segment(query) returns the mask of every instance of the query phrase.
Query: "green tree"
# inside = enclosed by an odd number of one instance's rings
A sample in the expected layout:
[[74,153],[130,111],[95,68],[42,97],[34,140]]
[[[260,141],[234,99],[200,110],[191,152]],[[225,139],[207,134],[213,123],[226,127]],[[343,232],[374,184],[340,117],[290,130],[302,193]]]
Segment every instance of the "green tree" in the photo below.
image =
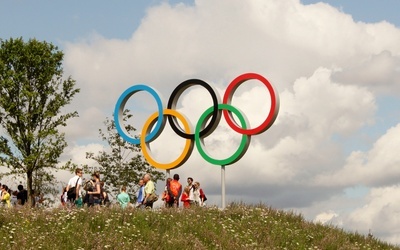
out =
[[[100,165],[96,168],[84,167],[84,171],[97,170],[100,172],[102,177],[101,180],[105,183],[109,193],[111,192],[112,196],[118,194],[121,186],[126,186],[132,201],[136,201],[136,193],[138,189],[138,183],[145,173],[149,173],[155,183],[159,180],[165,180],[165,174],[157,170],[148,163],[140,153],[141,149],[139,145],[132,145],[121,138],[116,129],[114,121],[108,118],[103,122],[106,127],[106,132],[99,128],[99,134],[104,142],[105,140],[110,148],[106,151],[101,151],[96,155],[92,152],[86,152],[86,158],[95,160]],[[133,116],[130,115],[128,110],[125,110],[124,115],[124,121],[126,121]],[[128,132],[136,130],[132,126],[126,125],[126,131]]]
[[58,159],[66,146],[65,134],[60,132],[58,128],[66,126],[67,119],[78,116],[77,112],[62,112],[62,108],[70,103],[75,94],[80,91],[75,86],[75,81],[69,77],[64,80],[62,64],[63,54],[55,45],[34,39],[24,42],[22,38],[4,40],[0,40],[0,125],[3,130],[0,136],[0,164],[8,168],[7,175],[18,175],[26,177],[28,194],[31,198],[34,174],[50,170],[59,169]]

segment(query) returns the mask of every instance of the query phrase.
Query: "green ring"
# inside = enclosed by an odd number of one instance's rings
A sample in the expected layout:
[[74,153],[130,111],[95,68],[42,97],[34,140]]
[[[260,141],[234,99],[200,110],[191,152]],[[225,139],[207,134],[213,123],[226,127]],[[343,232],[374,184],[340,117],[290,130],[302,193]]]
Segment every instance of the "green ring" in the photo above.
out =
[[[200,132],[211,115],[215,107],[210,107],[203,113],[197,122],[194,135],[196,146],[201,156],[208,162],[212,164],[219,165],[223,166],[232,164],[239,160],[243,156],[247,150],[250,143],[251,136],[244,134],[242,136],[241,142],[238,148],[235,153],[231,156],[225,159],[218,160],[210,157],[203,149],[204,144],[202,138],[200,138]],[[240,122],[243,129],[247,129],[247,123],[245,118],[243,114],[236,108],[228,104],[218,104],[218,110],[228,110],[234,113],[238,117]]]

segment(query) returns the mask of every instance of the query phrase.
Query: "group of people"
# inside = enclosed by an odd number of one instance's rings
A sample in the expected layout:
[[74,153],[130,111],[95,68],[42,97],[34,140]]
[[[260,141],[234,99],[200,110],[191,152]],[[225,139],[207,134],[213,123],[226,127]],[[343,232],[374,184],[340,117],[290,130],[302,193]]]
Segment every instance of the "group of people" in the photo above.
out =
[[192,206],[205,206],[205,202],[207,198],[202,188],[200,188],[200,182],[194,182],[192,177],[187,177],[187,185],[183,188],[181,183],[179,181],[180,178],[178,174],[174,174],[173,178],[167,178],[166,185],[164,191],[162,194],[162,199],[164,202],[165,207],[179,207],[179,201],[183,202],[183,208],[189,208]]
[[[86,181],[82,178],[83,170],[78,167],[75,171],[75,176],[71,178],[68,182],[67,186],[63,188],[62,196],[60,197],[62,206],[72,206],[81,207],[86,204],[88,207],[102,205],[106,205],[110,203],[109,198],[107,194],[104,189],[104,182],[100,182],[100,173],[95,171],[92,175],[92,178]],[[81,188],[86,191],[83,197],[81,192]]]
[[[84,207],[82,206],[95,207],[101,205],[110,205],[109,197],[104,188],[104,182],[101,182],[99,172],[94,172],[91,179],[86,181],[83,177],[83,169],[77,168],[73,177],[69,179],[68,184],[63,189],[60,199],[62,206],[69,207]],[[187,177],[187,184],[184,188],[179,181],[179,174],[174,174],[172,178],[167,178],[166,185],[161,195],[160,195],[165,207],[179,207],[180,201],[185,209],[193,206],[204,206],[207,199],[202,189],[199,182],[194,182],[192,177]],[[132,204],[128,193],[125,186],[121,187],[121,192],[117,195],[116,199],[119,205],[123,208],[130,206],[137,208],[153,208],[153,204],[158,200],[155,185],[151,178],[150,174],[146,174],[139,181],[139,190],[138,188],[136,203]],[[17,199],[16,204],[22,206],[28,202],[28,194],[22,185],[18,185],[18,191],[13,192],[5,185],[0,185],[0,196],[2,204],[8,207],[12,206],[11,192]],[[32,197],[32,203],[36,201],[36,197]]]
[[[4,184],[2,185],[0,182],[0,193],[1,205],[6,206],[4,207],[19,206],[24,206],[28,199],[28,195],[27,190],[24,189],[23,185],[18,185],[18,191],[14,191],[10,190],[8,186]],[[16,198],[16,202],[12,202],[12,197]]]
[[[179,174],[174,174],[173,178],[167,178],[166,185],[161,195],[161,199],[164,203],[164,206],[168,208],[175,207],[179,207],[179,203],[182,202],[184,208],[188,208],[192,206],[205,206],[205,202],[207,199],[202,189],[199,182],[194,182],[192,177],[187,177],[187,186],[183,187],[179,181]],[[155,201],[157,201],[158,197],[155,192],[155,186],[149,174],[145,174],[143,178],[139,180],[139,187],[137,195],[137,200],[134,206],[137,208],[152,208]],[[126,187],[121,187],[121,193],[117,197],[118,202],[123,209],[130,205],[130,198],[126,191]]]
[[[75,176],[70,179],[67,185],[63,190],[60,198],[62,206],[73,207],[83,207],[85,204],[89,207],[93,206],[94,207],[101,205],[105,205],[106,206],[110,204],[110,199],[104,188],[104,182],[101,182],[99,172],[94,172],[90,180],[86,181],[82,178],[83,174],[83,170],[80,168],[75,169]],[[140,188],[139,189],[136,207],[140,207],[140,206],[152,208],[155,201],[152,197],[156,197],[155,192],[155,186],[149,174],[145,174],[139,183]],[[126,192],[126,187],[121,187],[121,193],[118,194],[117,199],[118,203],[124,208],[130,204],[130,197]],[[83,194],[82,189],[87,192]]]
[[[142,179],[140,179],[138,184],[139,186],[136,203],[135,203],[134,207],[137,208],[153,208],[153,205],[155,201],[157,201],[158,197],[156,194],[155,186],[153,180],[152,182],[150,174],[145,174]],[[125,208],[131,204],[129,195],[126,192],[126,188],[124,185],[121,189],[121,193],[117,195],[117,202],[122,206],[120,207]]]

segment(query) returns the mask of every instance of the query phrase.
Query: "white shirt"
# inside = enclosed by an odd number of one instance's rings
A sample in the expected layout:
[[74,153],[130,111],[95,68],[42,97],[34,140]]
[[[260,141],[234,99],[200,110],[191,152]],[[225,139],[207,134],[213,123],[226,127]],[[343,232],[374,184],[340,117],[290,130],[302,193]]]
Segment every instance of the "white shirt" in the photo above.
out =
[[192,201],[194,201],[195,200],[194,193],[193,194],[194,188],[192,184],[190,187],[189,196],[189,198],[188,199]]
[[201,202],[200,196],[200,192],[199,189],[195,189],[194,192],[192,188],[193,196],[193,200],[198,204],[202,203]]
[[[70,189],[71,188],[76,186],[76,184],[80,184],[78,185],[82,186],[82,178],[80,178],[80,177],[76,175],[70,179],[68,183]],[[78,179],[79,177],[79,181]]]

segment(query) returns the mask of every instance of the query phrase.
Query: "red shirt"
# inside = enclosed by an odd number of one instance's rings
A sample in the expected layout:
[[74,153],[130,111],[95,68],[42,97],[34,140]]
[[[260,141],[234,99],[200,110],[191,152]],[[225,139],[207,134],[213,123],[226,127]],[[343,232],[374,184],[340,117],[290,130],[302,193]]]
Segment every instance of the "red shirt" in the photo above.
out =
[[190,207],[190,203],[189,196],[185,193],[183,193],[181,197],[181,200],[183,203],[184,208],[188,208]]

